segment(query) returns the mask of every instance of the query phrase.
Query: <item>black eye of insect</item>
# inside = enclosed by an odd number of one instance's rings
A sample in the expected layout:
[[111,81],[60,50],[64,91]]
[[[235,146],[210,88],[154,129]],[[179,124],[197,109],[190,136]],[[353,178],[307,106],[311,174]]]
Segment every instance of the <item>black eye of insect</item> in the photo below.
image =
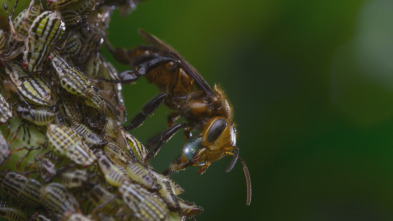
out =
[[207,141],[210,142],[214,142],[222,133],[225,129],[227,125],[227,123],[225,119],[217,119],[210,128],[207,135]]

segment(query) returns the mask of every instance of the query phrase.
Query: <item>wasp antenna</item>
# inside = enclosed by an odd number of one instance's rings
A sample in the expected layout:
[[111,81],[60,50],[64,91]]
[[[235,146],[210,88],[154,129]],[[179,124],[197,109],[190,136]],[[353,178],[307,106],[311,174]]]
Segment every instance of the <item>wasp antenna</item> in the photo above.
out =
[[234,167],[238,159],[239,155],[239,148],[237,147],[235,147],[235,151],[233,155],[233,159],[232,160],[226,169],[226,171],[227,173],[231,171]]
[[247,199],[246,204],[249,206],[251,203],[252,191],[251,184],[251,180],[249,171],[244,160],[239,156],[238,157],[242,164],[244,173],[245,175],[247,186]]

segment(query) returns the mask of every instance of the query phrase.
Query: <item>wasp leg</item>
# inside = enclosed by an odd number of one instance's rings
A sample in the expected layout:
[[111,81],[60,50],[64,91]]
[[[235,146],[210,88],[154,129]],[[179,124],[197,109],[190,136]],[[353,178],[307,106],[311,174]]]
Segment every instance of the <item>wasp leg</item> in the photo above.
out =
[[190,166],[192,166],[193,162],[192,161],[188,161],[184,163],[179,163],[182,161],[181,157],[182,156],[178,157],[176,161],[177,163],[171,165],[169,168],[162,172],[163,175],[167,176],[171,174],[173,172],[177,170],[181,170],[186,168]]
[[167,118],[167,124],[168,128],[173,126],[177,119],[178,120],[180,117],[180,113],[178,112],[174,112],[170,114],[169,114]]
[[130,130],[134,129],[138,127],[146,120],[147,116],[153,114],[156,110],[161,104],[163,100],[167,97],[167,94],[160,94],[152,99],[146,104],[143,106],[142,111],[137,114],[131,121],[129,125],[124,127],[125,130]]
[[169,128],[160,134],[148,140],[147,147],[153,150],[148,154],[147,159],[150,159],[156,155],[161,148],[164,143],[169,141],[176,132],[181,128],[185,127],[187,125],[184,123],[179,123],[170,128]]

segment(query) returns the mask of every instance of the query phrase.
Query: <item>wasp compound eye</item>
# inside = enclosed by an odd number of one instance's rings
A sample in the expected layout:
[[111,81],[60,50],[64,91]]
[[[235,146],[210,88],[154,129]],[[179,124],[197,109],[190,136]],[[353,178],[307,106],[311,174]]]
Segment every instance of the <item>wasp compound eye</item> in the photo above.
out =
[[210,128],[207,134],[207,141],[209,142],[213,142],[220,136],[227,126],[227,123],[225,119],[218,119],[213,122],[213,123],[210,127]]

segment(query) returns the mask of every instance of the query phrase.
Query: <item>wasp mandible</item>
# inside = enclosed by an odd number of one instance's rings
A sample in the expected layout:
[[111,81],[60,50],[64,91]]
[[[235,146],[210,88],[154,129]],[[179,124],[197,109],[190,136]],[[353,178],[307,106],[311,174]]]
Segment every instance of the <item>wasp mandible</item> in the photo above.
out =
[[[113,48],[107,41],[107,47],[118,61],[130,65],[133,71],[126,71],[119,74],[122,83],[132,83],[144,75],[149,82],[156,85],[163,93],[155,97],[144,106],[141,112],[134,117],[129,125],[124,127],[127,130],[133,129],[141,125],[149,115],[153,113],[163,101],[173,112],[168,117],[168,129],[149,141],[147,145],[153,149],[148,158],[154,157],[163,144],[169,140],[179,129],[183,128],[188,141],[185,146],[182,154],[175,163],[171,165],[167,172],[184,169],[190,166],[199,166],[198,174],[202,174],[212,163],[228,155],[234,156],[226,171],[230,172],[239,158],[242,164],[247,183],[247,205],[251,203],[251,184],[249,172],[244,160],[239,155],[239,149],[236,144],[236,131],[234,123],[232,122],[233,116],[232,108],[223,91],[217,86],[211,87],[197,71],[173,48],[156,37],[140,29],[138,34],[152,46],[142,46],[128,50],[120,48]],[[192,140],[191,133],[195,130],[202,131]],[[180,117],[184,119],[184,123],[175,123]]]

